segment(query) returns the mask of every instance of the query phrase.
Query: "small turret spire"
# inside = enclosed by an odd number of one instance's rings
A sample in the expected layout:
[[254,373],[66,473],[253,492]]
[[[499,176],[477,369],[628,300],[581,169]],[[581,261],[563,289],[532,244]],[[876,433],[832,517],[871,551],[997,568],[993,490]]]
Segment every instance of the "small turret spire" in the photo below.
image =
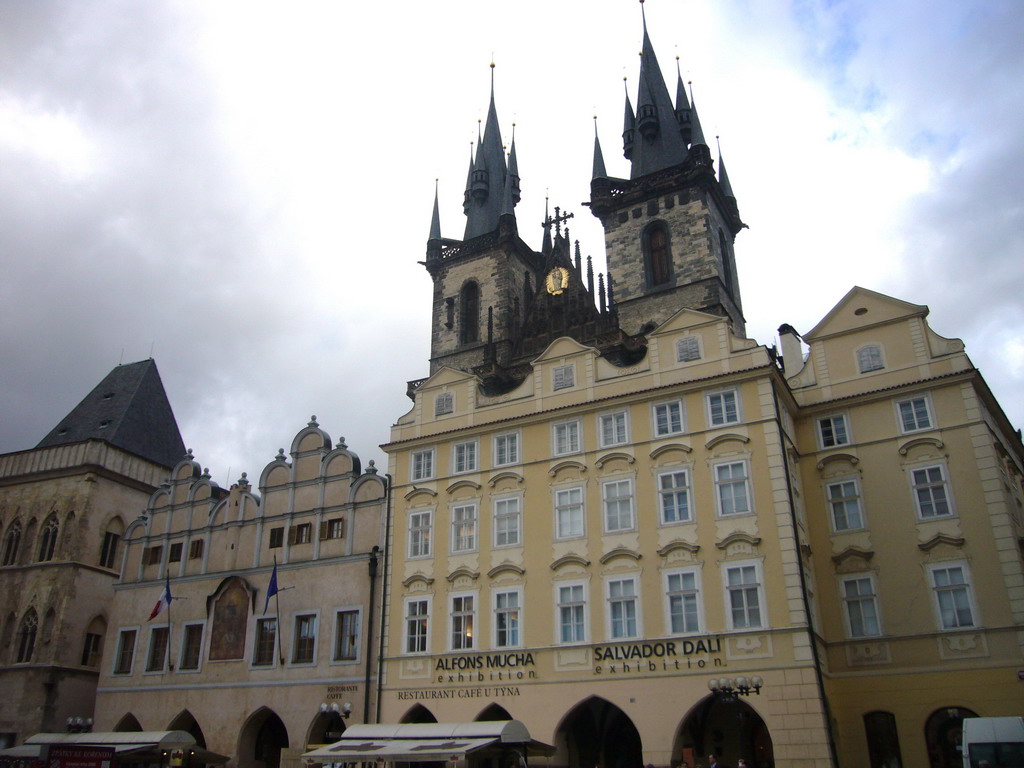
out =
[[435,197],[430,228],[429,240],[441,240],[441,234],[439,216],[438,183],[438,179],[435,179]]
[[603,178],[607,178],[607,174],[599,139],[597,128],[597,117],[595,114],[594,119],[594,131],[595,137],[594,146],[593,169],[592,179]]
[[545,200],[545,213],[543,227],[544,231],[541,252],[546,256],[552,252],[552,247],[551,228],[552,220],[549,214],[549,198],[546,193]]
[[735,198],[727,173],[722,154],[719,137],[716,134],[716,142],[718,150],[718,169],[719,183],[724,194],[728,197]]
[[700,122],[693,94],[693,90],[692,81],[689,81],[690,91],[690,95],[691,131],[691,145],[706,145],[706,143]]
[[635,117],[628,93],[627,78],[623,78],[625,94],[625,100],[623,138],[623,152],[626,159],[631,159],[634,145]]

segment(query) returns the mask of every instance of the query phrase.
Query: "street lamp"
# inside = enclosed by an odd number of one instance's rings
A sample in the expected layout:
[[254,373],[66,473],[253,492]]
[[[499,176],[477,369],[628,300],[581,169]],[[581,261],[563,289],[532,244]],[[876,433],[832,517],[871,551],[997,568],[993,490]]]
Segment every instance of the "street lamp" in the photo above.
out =
[[66,721],[66,731],[69,733],[87,733],[91,732],[93,724],[92,718],[84,718],[80,717],[68,717]]
[[320,708],[320,714],[337,714],[346,719],[347,719],[351,716],[352,708],[352,704],[349,702],[345,702],[339,707],[339,703],[335,702],[330,704],[325,703],[321,703]]
[[756,675],[749,678],[742,676],[734,678],[721,678],[711,679],[708,683],[708,688],[718,701],[729,702],[736,701],[737,696],[759,695],[761,689],[763,685],[763,679]]

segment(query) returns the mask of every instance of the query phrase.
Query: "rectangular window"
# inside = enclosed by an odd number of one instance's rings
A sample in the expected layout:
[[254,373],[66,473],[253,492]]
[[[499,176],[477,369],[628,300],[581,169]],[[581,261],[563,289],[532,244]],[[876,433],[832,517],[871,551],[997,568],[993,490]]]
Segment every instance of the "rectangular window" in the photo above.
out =
[[876,345],[868,345],[857,350],[856,354],[859,372],[863,373],[883,369],[884,365],[881,346]]
[[715,465],[715,481],[720,515],[724,517],[733,515],[746,514],[751,512],[749,485],[746,462],[741,461]]
[[200,539],[190,541],[189,554],[189,559],[192,560],[201,558],[203,554],[204,544],[204,540]]
[[701,359],[699,340],[697,336],[689,336],[678,339],[676,343],[677,362],[687,362]]
[[453,471],[455,474],[476,471],[477,467],[478,442],[476,440],[455,444],[453,448]]
[[632,479],[627,479],[620,480],[606,481],[602,484],[602,497],[604,510],[605,532],[610,533],[634,529]]
[[762,627],[760,588],[756,565],[743,565],[726,568],[726,579],[727,601],[730,613],[731,627],[735,629]]
[[663,524],[672,524],[692,521],[692,516],[689,500],[689,472],[685,468],[662,473],[657,476],[661,519]]
[[311,543],[312,539],[312,523],[302,523],[292,526],[289,530],[289,544],[296,545]]
[[274,549],[283,547],[284,535],[284,527],[276,527],[269,530],[269,543],[268,548]]
[[521,501],[519,497],[494,500],[494,547],[515,546],[521,544],[520,528],[521,524]]
[[869,576],[844,579],[842,583],[842,597],[844,602],[849,634],[851,638],[872,637],[881,635],[878,617],[876,596],[874,592],[873,579]]
[[149,648],[145,670],[147,672],[157,672],[164,671],[166,667],[168,651],[168,641],[169,631],[168,627],[158,627],[151,630],[150,637]]
[[462,505],[452,508],[451,527],[451,552],[464,552],[476,550],[477,508],[475,504],[470,505]]
[[474,596],[470,595],[453,596],[451,604],[451,650],[471,650],[474,646],[474,627],[475,611]]
[[508,591],[495,593],[495,645],[499,648],[514,648],[520,646],[520,593],[516,591]]
[[707,399],[709,422],[712,426],[716,426],[739,423],[738,395],[736,390],[727,390],[708,394]]
[[557,390],[567,388],[574,386],[574,366],[571,364],[567,365],[555,366],[552,370],[552,389]]
[[425,653],[428,647],[429,611],[429,602],[425,600],[410,600],[406,602],[405,623],[405,653]]
[[344,518],[335,518],[321,522],[320,535],[320,540],[331,540],[344,538]]
[[168,561],[170,563],[180,562],[182,558],[183,548],[183,542],[178,542],[176,543],[172,543],[169,548]]
[[636,584],[633,578],[608,581],[609,620],[610,624],[610,636],[614,639],[623,639],[634,638],[638,636]]
[[697,573],[693,571],[670,573],[666,577],[669,623],[671,633],[695,633],[700,631]]
[[911,474],[915,502],[920,519],[931,519],[948,516],[952,514],[947,486],[942,466],[932,466],[913,470]]
[[940,628],[945,630],[976,627],[973,608],[973,601],[968,577],[964,566],[958,565],[931,568],[932,583],[938,608]]
[[583,489],[578,487],[575,488],[563,489],[555,491],[556,538],[561,539],[580,537],[584,535]]
[[99,561],[100,567],[111,568],[115,568],[117,549],[120,537],[119,535],[108,531],[105,533]]
[[499,435],[494,438],[494,464],[497,466],[504,466],[519,463],[519,437],[518,433],[508,433],[510,434]]
[[683,404],[681,399],[664,403],[656,404],[653,407],[655,437],[661,437],[680,434],[684,431]]
[[923,396],[897,402],[901,428],[904,433],[913,432],[932,428],[932,422],[928,399],[927,397]]
[[862,529],[864,524],[858,485],[855,480],[847,480],[826,485],[826,493],[831,515],[834,531],[839,532]]
[[820,446],[826,448],[847,445],[849,440],[845,417],[844,415],[834,415],[817,420]]
[[570,421],[553,425],[553,442],[554,454],[558,456],[571,454],[579,452],[581,448],[580,443],[580,425],[578,421]]
[[119,633],[117,654],[115,658],[115,663],[113,671],[114,674],[123,675],[131,674],[133,663],[137,634],[137,630],[132,629],[130,630],[123,630]]
[[431,554],[431,540],[432,512],[427,510],[409,513],[409,558],[426,557]]
[[621,411],[613,413],[601,414],[598,418],[599,424],[600,444],[603,448],[626,444],[628,440],[627,415],[625,411]]
[[86,633],[81,660],[81,666],[94,667],[99,664],[102,650],[102,635],[93,633]]
[[425,480],[433,478],[434,474],[434,450],[432,449],[413,451],[410,457],[410,481],[416,481]]
[[184,670],[195,670],[199,668],[204,627],[203,624],[189,624],[184,627],[183,634],[181,656],[179,664],[179,669]]
[[454,399],[453,393],[447,392],[436,395],[435,401],[435,416],[438,416],[453,413]]
[[253,666],[273,666],[275,663],[277,635],[277,618],[261,618],[257,620],[253,652]]
[[316,615],[312,614],[295,616],[292,664],[308,664],[314,661],[316,638]]
[[336,612],[335,635],[335,643],[333,661],[356,661],[358,657],[359,641],[359,610],[344,610]]
[[145,565],[160,565],[162,558],[162,554],[163,546],[152,546],[145,549]]
[[559,641],[565,643],[585,642],[585,606],[584,587],[581,583],[576,585],[559,586],[557,607],[559,620]]

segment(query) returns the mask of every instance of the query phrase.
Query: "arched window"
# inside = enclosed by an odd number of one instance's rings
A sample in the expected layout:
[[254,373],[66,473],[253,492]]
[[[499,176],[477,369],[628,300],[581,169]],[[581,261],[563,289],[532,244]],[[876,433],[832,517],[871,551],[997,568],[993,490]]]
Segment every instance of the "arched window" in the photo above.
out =
[[22,621],[18,634],[18,641],[16,663],[26,663],[31,661],[35,645],[38,626],[38,618],[34,609],[29,609]]
[[479,341],[479,311],[480,300],[478,284],[474,281],[469,281],[463,287],[460,293],[460,344],[467,344]]
[[722,267],[722,280],[729,295],[734,297],[735,293],[734,276],[732,270],[729,245],[723,230],[720,227],[718,231],[719,236],[720,252]]
[[103,640],[106,633],[106,622],[101,616],[97,616],[88,625],[84,639],[81,661],[81,666],[94,667],[99,665],[102,652]]
[[38,555],[38,562],[44,562],[53,559],[55,549],[59,530],[59,524],[56,515],[52,515],[44,525],[41,533],[39,550]]
[[99,561],[101,567],[113,569],[117,569],[117,555],[118,545],[124,531],[124,527],[123,523],[119,517],[116,517],[108,523],[107,528],[104,534]]
[[647,286],[651,288],[669,284],[672,279],[672,257],[668,230],[664,222],[659,221],[653,223],[644,231],[643,246]]
[[4,541],[2,565],[12,565],[16,563],[19,545],[21,540],[21,526],[20,521],[15,521],[9,529]]

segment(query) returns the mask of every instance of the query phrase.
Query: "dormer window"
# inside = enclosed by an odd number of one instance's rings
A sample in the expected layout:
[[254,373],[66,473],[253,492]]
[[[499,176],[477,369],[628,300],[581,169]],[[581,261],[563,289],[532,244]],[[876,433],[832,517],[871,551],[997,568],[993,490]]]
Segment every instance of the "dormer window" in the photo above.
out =
[[574,386],[574,368],[572,364],[555,366],[552,371],[552,389],[557,390],[567,388]]
[[452,413],[454,408],[454,400],[453,393],[449,392],[445,392],[437,395],[435,399],[435,416],[438,416]]
[[688,336],[677,340],[676,344],[677,362],[689,362],[701,359],[699,338],[695,336]]
[[882,348],[878,345],[868,345],[858,349],[856,354],[858,367],[860,373],[866,373],[871,371],[883,369],[884,365],[882,354]]

